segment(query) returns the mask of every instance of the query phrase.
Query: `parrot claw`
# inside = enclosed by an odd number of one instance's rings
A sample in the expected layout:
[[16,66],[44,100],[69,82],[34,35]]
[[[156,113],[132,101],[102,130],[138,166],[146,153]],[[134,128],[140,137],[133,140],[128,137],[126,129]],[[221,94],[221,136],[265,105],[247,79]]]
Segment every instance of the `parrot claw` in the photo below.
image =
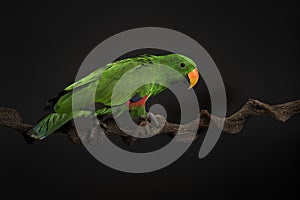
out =
[[159,127],[160,124],[159,124],[158,120],[154,114],[150,112],[147,113],[147,118],[151,120],[148,121],[153,122],[154,122],[155,126],[158,127]]
[[144,120],[140,122],[139,125],[136,130],[133,134],[132,136],[135,138],[141,138],[139,137],[143,135],[147,135],[151,134],[151,130],[148,125],[149,125],[149,120]]
[[144,121],[151,122],[149,123],[153,122],[155,122],[151,124],[154,124],[156,128],[159,127],[160,124],[157,118],[153,113],[149,112],[146,114],[146,117],[140,117],[140,122],[137,124],[139,124]]

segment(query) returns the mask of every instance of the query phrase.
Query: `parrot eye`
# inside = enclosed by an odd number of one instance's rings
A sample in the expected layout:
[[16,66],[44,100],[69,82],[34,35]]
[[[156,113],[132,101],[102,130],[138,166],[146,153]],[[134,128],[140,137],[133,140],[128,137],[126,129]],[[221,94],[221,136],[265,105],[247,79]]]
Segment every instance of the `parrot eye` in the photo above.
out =
[[179,66],[183,68],[184,66],[185,68],[185,63],[180,63]]

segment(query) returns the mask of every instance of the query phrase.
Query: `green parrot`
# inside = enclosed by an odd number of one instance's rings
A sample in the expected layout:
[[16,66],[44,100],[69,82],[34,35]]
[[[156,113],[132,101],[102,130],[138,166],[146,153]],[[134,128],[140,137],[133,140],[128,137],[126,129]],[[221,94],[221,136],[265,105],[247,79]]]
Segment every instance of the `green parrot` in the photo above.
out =
[[[78,117],[86,117],[95,116],[99,117],[112,114],[112,108],[120,108],[117,115],[121,115],[126,109],[130,111],[130,114],[133,119],[138,118],[143,118],[147,116],[145,105],[148,99],[160,93],[173,83],[180,81],[184,78],[189,78],[190,89],[198,83],[199,74],[195,62],[186,56],[179,54],[170,54],[162,56],[148,55],[143,55],[133,58],[129,58],[107,64],[105,67],[101,67],[83,78],[67,87],[55,98],[49,101],[53,111],[42,119],[26,134],[35,139],[42,139],[46,137],[57,130],[69,121]],[[127,74],[127,83],[122,85],[124,89],[117,93],[112,101],[112,96],[114,88],[123,75]],[[129,91],[134,87],[136,80],[142,78],[154,81],[144,85],[133,91]],[[177,71],[180,76],[173,75],[171,76],[162,69],[152,66],[167,66]],[[75,97],[78,102],[72,106],[72,98]],[[95,112],[91,112],[91,105],[96,107]],[[163,82],[165,84],[156,84],[157,81]]]

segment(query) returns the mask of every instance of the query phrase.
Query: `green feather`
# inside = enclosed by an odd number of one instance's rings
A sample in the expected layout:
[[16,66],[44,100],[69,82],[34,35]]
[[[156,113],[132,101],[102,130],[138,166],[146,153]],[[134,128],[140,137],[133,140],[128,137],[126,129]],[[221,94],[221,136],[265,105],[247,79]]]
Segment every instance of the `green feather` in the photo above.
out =
[[[163,56],[144,55],[134,58],[130,58],[107,64],[106,67],[99,68],[85,77],[65,88],[66,93],[57,101],[54,107],[54,113],[50,114],[41,120],[28,134],[37,139],[42,139],[55,131],[72,119],[76,117],[87,117],[93,114],[86,109],[96,102],[103,104],[104,107],[96,111],[96,115],[105,115],[113,113],[111,107],[116,107],[120,108],[119,115],[127,109],[126,104],[133,96],[137,94],[141,97],[147,96],[150,97],[158,94],[163,91],[174,82],[180,81],[191,71],[196,68],[196,64],[189,58],[185,56],[177,54],[171,54]],[[147,115],[145,106],[140,106],[131,108],[131,116],[135,118]],[[119,89],[115,94],[113,103],[111,100],[114,88],[120,79],[126,77],[124,83],[120,85]],[[180,76],[171,76],[161,65],[167,66],[179,72]],[[145,80],[153,82],[137,88],[137,79]],[[185,67],[179,67],[181,62],[185,62]],[[76,104],[72,105],[72,99],[76,99]],[[162,83],[163,85],[156,83]]]
[[70,91],[76,88],[80,87],[97,80],[100,79],[101,76],[105,70],[105,68],[98,68],[98,69],[88,75],[76,82],[72,84],[64,89],[66,91]]
[[66,123],[72,119],[76,117],[86,117],[90,116],[91,112],[89,111],[76,111],[78,112],[70,113],[63,113],[65,114],[53,113],[48,115],[44,118],[32,129],[27,134],[36,139],[42,139],[49,135],[58,129]]

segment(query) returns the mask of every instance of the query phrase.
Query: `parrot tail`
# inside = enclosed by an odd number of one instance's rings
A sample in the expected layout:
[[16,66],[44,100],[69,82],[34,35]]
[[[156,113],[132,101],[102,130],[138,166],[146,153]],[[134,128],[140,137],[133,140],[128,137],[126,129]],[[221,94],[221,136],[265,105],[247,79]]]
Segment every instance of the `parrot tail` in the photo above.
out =
[[57,130],[65,124],[72,119],[76,117],[86,117],[90,116],[91,112],[89,111],[76,111],[78,112],[68,113],[52,113],[50,114],[45,117],[26,134],[35,139],[43,139],[49,135]]

